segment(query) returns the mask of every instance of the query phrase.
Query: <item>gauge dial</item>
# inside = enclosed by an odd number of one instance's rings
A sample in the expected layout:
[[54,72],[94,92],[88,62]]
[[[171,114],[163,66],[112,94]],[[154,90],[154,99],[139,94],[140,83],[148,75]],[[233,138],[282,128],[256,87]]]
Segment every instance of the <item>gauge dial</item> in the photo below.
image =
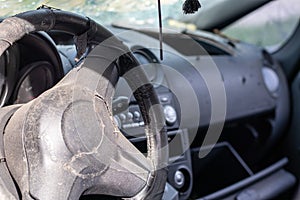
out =
[[34,63],[29,65],[25,67],[17,85],[15,95],[15,101],[13,101],[17,104],[20,103],[24,103],[28,102],[37,97],[42,93],[48,89],[53,86],[54,82],[53,74],[51,69],[53,69],[53,67],[50,63],[46,62],[36,62]]
[[157,87],[162,84],[163,80],[163,72],[161,66],[155,61],[158,59],[153,58],[144,52],[140,51],[134,53],[135,56],[141,65],[141,66],[145,72],[145,73],[149,80],[154,86],[155,87]]

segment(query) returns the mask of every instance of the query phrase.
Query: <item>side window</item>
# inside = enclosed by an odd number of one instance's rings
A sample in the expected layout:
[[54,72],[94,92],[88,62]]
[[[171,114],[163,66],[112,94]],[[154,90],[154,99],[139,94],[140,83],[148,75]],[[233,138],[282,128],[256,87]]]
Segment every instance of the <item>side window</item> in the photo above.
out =
[[223,33],[227,35],[232,38],[238,39],[249,43],[268,48],[271,51],[273,51],[280,47],[291,35],[295,29],[299,22],[300,16],[300,5],[299,0],[276,0],[269,3],[260,8],[237,21],[223,30]]

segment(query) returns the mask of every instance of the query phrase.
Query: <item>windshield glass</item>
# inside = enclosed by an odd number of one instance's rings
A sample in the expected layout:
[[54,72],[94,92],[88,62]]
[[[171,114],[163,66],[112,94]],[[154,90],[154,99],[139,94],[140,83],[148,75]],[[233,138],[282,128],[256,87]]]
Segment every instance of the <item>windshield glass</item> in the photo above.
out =
[[[152,27],[158,24],[157,4],[157,0],[58,0],[8,0],[0,0],[0,12],[2,17],[5,17],[29,10],[35,9],[40,6],[44,5],[74,12],[87,16],[102,24],[106,24],[106,25],[114,23],[125,26],[130,25],[136,25]],[[186,25],[179,22],[178,20],[183,17],[182,5],[185,0],[161,0],[164,23],[164,27],[173,27]],[[208,0],[202,0],[201,3],[206,2]],[[188,27],[191,29],[196,29],[196,27]]]

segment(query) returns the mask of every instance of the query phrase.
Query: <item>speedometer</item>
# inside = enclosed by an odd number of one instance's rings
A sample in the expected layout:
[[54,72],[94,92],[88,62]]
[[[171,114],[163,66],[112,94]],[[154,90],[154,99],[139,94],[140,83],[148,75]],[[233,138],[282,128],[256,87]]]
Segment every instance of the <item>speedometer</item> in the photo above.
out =
[[24,67],[22,71],[21,70],[21,75],[16,88],[14,96],[14,103],[18,104],[19,103],[24,103],[28,102],[37,97],[42,93],[48,89],[53,86],[54,82],[53,72],[52,71],[53,67],[49,62],[43,61],[41,62],[35,62]]
[[135,50],[134,54],[137,59],[141,65],[141,66],[144,70],[149,80],[154,86],[155,87],[157,87],[162,84],[164,76],[164,75],[163,71],[156,58],[149,50],[144,49],[140,50],[142,49],[138,50]]

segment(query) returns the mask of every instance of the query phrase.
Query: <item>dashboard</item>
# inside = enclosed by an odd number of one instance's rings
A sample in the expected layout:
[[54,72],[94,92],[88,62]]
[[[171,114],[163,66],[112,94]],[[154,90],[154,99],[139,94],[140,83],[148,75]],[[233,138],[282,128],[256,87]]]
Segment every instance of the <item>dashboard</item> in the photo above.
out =
[[[168,181],[164,199],[184,199],[191,198],[196,199],[210,195],[237,182],[252,176],[270,164],[275,162],[277,158],[270,158],[270,152],[280,139],[287,124],[289,115],[289,94],[286,80],[280,66],[266,50],[240,42],[234,41],[214,34],[203,32],[192,33],[188,32],[164,32],[164,60],[159,60],[159,53],[157,32],[152,30],[126,30],[120,27],[107,27],[131,49],[157,92],[165,117],[169,140],[169,152],[170,156],[169,165]],[[25,103],[33,99],[60,81],[66,73],[78,65],[75,61],[76,51],[72,36],[60,32],[40,33],[28,35],[15,44],[0,58],[1,90],[1,105],[7,105]],[[146,139],[144,135],[144,124],[139,108],[131,90],[124,78],[120,78],[116,88],[113,108],[115,122],[121,130],[142,152],[146,152],[147,148]],[[201,148],[210,127],[217,127],[224,120],[223,129],[217,144],[211,152],[210,142],[205,147]],[[223,105],[216,104],[214,97],[226,100]],[[201,159],[198,155],[206,151],[210,151],[207,157]],[[216,111],[219,106],[224,106],[224,116]],[[223,166],[221,172],[217,166]]]

